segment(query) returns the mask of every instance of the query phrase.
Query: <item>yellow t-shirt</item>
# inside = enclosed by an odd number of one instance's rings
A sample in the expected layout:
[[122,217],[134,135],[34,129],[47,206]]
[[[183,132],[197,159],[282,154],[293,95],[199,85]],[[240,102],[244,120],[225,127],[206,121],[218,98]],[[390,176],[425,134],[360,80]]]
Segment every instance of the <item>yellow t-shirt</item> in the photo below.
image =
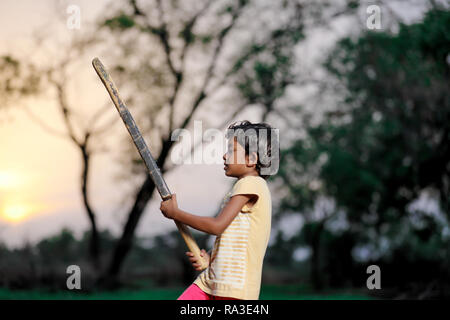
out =
[[232,196],[239,194],[251,194],[258,195],[258,200],[250,207],[247,203],[222,234],[216,237],[209,266],[200,274],[194,282],[206,293],[217,296],[254,300],[259,299],[263,261],[269,239],[271,227],[271,213],[272,209],[271,196],[267,183],[264,179],[258,176],[248,176],[237,180],[232,189],[225,197],[221,207],[222,209]]

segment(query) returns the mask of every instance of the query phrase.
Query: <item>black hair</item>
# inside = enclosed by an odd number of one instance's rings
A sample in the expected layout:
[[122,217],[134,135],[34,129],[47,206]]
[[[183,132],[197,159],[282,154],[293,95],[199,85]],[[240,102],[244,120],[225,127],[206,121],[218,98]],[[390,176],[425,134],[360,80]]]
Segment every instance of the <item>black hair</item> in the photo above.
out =
[[[278,171],[279,159],[280,152],[278,130],[265,123],[252,123],[247,120],[235,122],[229,125],[226,135],[226,138],[236,137],[238,142],[245,150],[245,155],[249,155],[252,152],[257,152],[257,158],[256,169],[258,173],[262,178],[266,179]],[[252,145],[257,147],[257,150],[251,149]],[[265,135],[260,133],[265,132]]]

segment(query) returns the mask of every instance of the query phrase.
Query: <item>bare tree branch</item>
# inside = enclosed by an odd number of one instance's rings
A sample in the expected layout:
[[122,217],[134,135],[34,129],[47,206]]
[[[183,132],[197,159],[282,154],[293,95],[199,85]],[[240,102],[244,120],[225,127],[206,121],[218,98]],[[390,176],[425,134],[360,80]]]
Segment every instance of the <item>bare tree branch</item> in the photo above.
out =
[[181,128],[185,128],[187,126],[196,110],[204,99],[208,96],[205,91],[208,84],[214,71],[214,68],[216,65],[217,60],[222,50],[224,42],[226,37],[235,25],[237,20],[242,12],[243,11],[238,9],[233,12],[232,19],[230,23],[226,27],[220,31],[218,38],[218,42],[213,54],[201,87],[196,99],[195,100],[189,114],[182,123]]
[[[233,120],[239,113],[245,109],[246,103],[243,104],[238,106],[230,116],[225,120],[219,124],[218,128],[223,128]],[[194,144],[191,148],[189,155],[193,154],[199,145],[203,143],[203,139],[201,139],[201,140]],[[179,166],[180,165],[175,165],[167,167],[166,166],[166,171],[169,171]],[[181,160],[183,162],[187,159],[185,158]]]
[[51,75],[49,79],[49,80],[54,86],[57,92],[58,100],[60,109],[63,116],[63,118],[65,125],[67,129],[69,138],[78,146],[80,146],[83,144],[77,138],[74,131],[73,126],[70,119],[70,112],[69,107],[67,103],[66,95],[64,86],[59,82],[51,78]]
[[[209,8],[213,2],[213,0],[208,0],[202,9],[195,14],[186,24],[183,29],[182,34],[186,35],[185,36],[185,37],[189,34],[191,34],[194,27],[197,21]],[[185,41],[182,50],[180,57],[181,65],[181,72],[184,73],[185,67],[185,56],[188,49],[193,42],[194,41]]]
[[22,108],[30,118],[32,120],[44,130],[48,133],[61,138],[65,139],[69,139],[72,140],[68,137],[67,133],[61,132],[55,129],[48,125],[41,119],[31,111],[29,107],[26,105]]

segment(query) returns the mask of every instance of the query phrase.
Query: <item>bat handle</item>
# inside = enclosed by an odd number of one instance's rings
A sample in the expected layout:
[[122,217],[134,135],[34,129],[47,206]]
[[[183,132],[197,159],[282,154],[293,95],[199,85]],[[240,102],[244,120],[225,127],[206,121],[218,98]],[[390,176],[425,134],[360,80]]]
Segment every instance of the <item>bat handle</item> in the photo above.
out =
[[175,221],[176,225],[186,244],[189,249],[197,260],[200,265],[202,270],[207,269],[208,265],[207,261],[200,255],[201,251],[191,234],[187,227],[183,224],[177,221]]
[[[186,225],[183,224],[175,220],[175,223],[180,233],[188,248],[194,255],[200,265],[201,269],[203,270],[207,268],[208,264],[206,260],[200,255],[201,251],[189,230]],[[172,194],[168,193],[170,194],[165,195],[161,195],[163,202],[172,198]]]

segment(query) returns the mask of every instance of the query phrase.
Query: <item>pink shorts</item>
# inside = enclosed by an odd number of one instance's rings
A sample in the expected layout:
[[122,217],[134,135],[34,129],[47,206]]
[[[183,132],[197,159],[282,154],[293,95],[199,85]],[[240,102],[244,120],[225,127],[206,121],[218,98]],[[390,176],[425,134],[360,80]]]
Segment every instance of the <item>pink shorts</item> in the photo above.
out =
[[223,297],[211,295],[206,293],[199,288],[196,284],[192,284],[179,296],[177,300],[240,300],[235,298],[227,297]]

